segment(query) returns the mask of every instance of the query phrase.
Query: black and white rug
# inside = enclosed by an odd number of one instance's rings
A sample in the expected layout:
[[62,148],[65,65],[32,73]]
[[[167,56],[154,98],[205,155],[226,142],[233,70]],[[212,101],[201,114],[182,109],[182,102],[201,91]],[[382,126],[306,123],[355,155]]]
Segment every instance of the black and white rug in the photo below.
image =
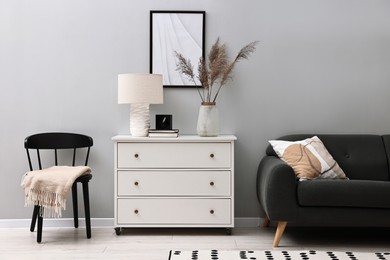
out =
[[281,250],[281,251],[272,250],[258,251],[235,250],[231,251],[227,250],[197,250],[189,251],[171,250],[168,260],[242,260],[240,259],[257,260],[390,260],[390,252],[378,252],[374,253],[356,252],[323,251],[310,250],[302,251]]

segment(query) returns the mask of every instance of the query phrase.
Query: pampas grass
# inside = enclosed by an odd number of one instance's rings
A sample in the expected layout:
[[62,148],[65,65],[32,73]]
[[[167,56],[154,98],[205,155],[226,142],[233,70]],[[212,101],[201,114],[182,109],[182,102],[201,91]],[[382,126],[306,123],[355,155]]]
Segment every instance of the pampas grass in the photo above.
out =
[[[202,102],[215,102],[222,88],[230,78],[232,79],[231,73],[236,63],[242,60],[249,58],[251,54],[255,51],[258,41],[252,42],[242,48],[231,62],[228,62],[228,58],[225,44],[221,44],[219,38],[218,38],[212,46],[208,55],[207,60],[202,57],[199,59],[198,68],[198,75],[195,77],[194,68],[190,60],[185,58],[181,53],[175,52],[175,55],[178,61],[176,70],[180,72],[190,80],[196,84],[196,78],[199,80],[202,86],[198,87],[198,92]],[[218,90],[213,89],[214,87]]]

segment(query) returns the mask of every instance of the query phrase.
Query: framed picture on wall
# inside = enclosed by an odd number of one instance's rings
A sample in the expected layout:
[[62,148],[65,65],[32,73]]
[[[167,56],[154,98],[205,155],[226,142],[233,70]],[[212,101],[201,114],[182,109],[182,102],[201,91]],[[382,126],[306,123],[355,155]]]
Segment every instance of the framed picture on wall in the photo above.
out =
[[199,59],[205,55],[204,44],[205,46],[205,11],[156,11],[152,10],[150,13],[150,73],[163,74],[163,87],[195,87],[201,85],[196,76],[196,84],[192,81],[188,79],[176,69],[177,60],[175,52],[180,53],[185,57],[190,60],[194,67],[194,71],[197,71]]

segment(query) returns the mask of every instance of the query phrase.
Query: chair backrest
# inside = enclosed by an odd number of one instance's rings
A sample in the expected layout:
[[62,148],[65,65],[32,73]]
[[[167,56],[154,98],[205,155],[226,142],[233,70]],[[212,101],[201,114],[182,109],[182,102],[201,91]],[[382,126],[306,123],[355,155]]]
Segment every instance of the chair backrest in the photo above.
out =
[[89,136],[73,133],[52,132],[48,133],[41,133],[32,135],[25,138],[24,145],[26,150],[30,169],[32,172],[33,168],[31,158],[29,151],[29,149],[35,149],[37,152],[37,158],[39,166],[39,169],[42,169],[40,150],[54,150],[55,161],[54,164],[58,166],[58,155],[57,150],[62,149],[73,149],[73,155],[72,166],[75,166],[76,158],[76,150],[79,148],[87,148],[86,157],[84,165],[87,165],[88,163],[90,148],[93,144],[93,139]]

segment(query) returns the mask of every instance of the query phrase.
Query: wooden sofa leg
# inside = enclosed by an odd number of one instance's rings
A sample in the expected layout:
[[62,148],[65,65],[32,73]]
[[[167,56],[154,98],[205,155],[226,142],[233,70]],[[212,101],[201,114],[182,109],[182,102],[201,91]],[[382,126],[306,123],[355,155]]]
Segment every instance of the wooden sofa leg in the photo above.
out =
[[285,228],[287,224],[287,221],[279,221],[278,224],[276,232],[274,239],[273,247],[274,245],[274,247],[278,247],[279,243],[284,232]]
[[268,217],[266,215],[263,220],[262,228],[263,227],[269,227],[270,223],[270,221]]

